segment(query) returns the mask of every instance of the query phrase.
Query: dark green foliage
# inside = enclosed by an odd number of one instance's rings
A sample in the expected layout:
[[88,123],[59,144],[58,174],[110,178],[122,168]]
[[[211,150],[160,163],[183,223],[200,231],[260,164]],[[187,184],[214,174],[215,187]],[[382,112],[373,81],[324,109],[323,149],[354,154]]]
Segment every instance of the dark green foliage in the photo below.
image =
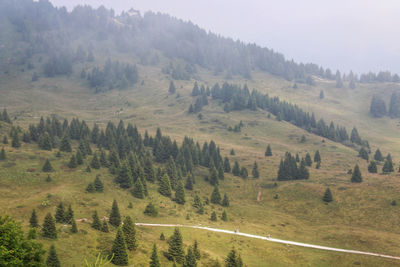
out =
[[50,162],[49,159],[46,159],[45,163],[42,168],[42,171],[45,172],[51,172],[53,171],[53,167],[52,167]]
[[11,138],[12,136],[12,140],[11,145],[13,148],[19,148],[21,145],[19,138],[18,132],[14,132],[14,134],[12,134]]
[[109,165],[106,155],[105,151],[103,150],[101,150],[100,153],[100,158],[99,160],[102,167],[108,167]]
[[103,222],[100,230],[105,233],[108,233],[109,231],[109,229],[108,224],[106,220],[103,220]]
[[66,134],[65,134],[62,139],[61,142],[60,147],[60,151],[65,152],[71,152],[72,150],[71,148],[69,136]]
[[221,204],[223,205],[221,206],[228,207],[230,206],[230,202],[227,194],[225,192],[224,197]]
[[156,244],[154,244],[153,247],[152,254],[150,260],[149,267],[161,267],[160,261],[159,260],[157,248]]
[[306,153],[305,160],[306,165],[308,166],[312,166],[312,162],[311,157],[309,153]]
[[89,165],[88,165],[86,169],[84,170],[88,173],[92,172],[91,171],[91,169]]
[[385,173],[395,172],[394,171],[394,169],[393,164],[391,158],[392,157],[388,157],[385,162],[382,168],[382,172]]
[[4,147],[3,147],[0,152],[0,160],[5,160],[6,159],[6,155],[5,152]]
[[193,206],[194,207],[196,208],[198,213],[201,214],[205,213],[204,212],[204,208],[203,203],[201,199],[198,195],[197,193],[194,197]]
[[378,148],[375,153],[374,155],[374,159],[377,161],[383,161],[384,159],[382,154],[380,150],[378,149],[380,148]]
[[55,246],[52,244],[50,247],[49,254],[46,260],[46,266],[51,267],[60,267],[61,265],[60,260],[59,262],[58,256],[56,252]]
[[161,233],[160,236],[160,240],[163,241],[165,240],[165,236],[164,233]]
[[134,184],[134,186],[131,192],[134,197],[141,199],[143,199],[145,195],[144,188],[142,182],[140,178],[138,178]]
[[4,107],[2,114],[0,114],[0,121],[5,121],[3,122],[11,123],[11,120],[6,109]]
[[95,191],[98,192],[102,192],[104,191],[104,187],[103,183],[100,179],[98,175],[97,175],[95,179],[93,184],[94,184]]
[[16,222],[11,218],[7,216],[3,217],[0,216],[0,246],[1,250],[0,259],[0,266],[21,266],[32,267],[43,266],[43,256],[45,252],[42,248],[41,244],[36,242],[33,240],[27,240],[22,229],[20,224]]
[[211,203],[216,204],[220,204],[221,202],[221,197],[218,186],[215,186],[210,198],[211,202]]
[[86,192],[91,193],[95,192],[95,187],[93,183],[89,183],[86,189]]
[[148,216],[155,217],[159,216],[158,215],[158,211],[154,204],[151,201],[146,207],[143,213]]
[[221,163],[218,167],[218,179],[223,180],[225,178],[224,173],[224,169]]
[[320,99],[324,99],[325,95],[324,97],[324,91],[322,90],[321,89],[319,97]]
[[51,182],[52,180],[53,179],[49,176],[51,175],[47,175],[46,180],[46,182]]
[[47,213],[47,214],[45,217],[44,222],[42,226],[42,233],[43,237],[49,238],[52,239],[57,239],[57,232],[55,224],[55,222],[51,213]]
[[185,194],[183,185],[181,180],[179,180],[176,188],[175,195],[175,199],[174,199],[176,203],[183,205],[185,202]]
[[129,202],[128,207],[129,209],[133,209],[133,206],[132,202]]
[[100,219],[98,215],[97,210],[95,210],[92,216],[92,222],[91,226],[92,228],[97,230],[101,230],[102,225]]
[[167,197],[171,197],[172,193],[172,191],[170,181],[168,174],[164,174],[161,179],[160,184],[158,190],[158,192],[162,195]]
[[324,202],[328,203],[333,201],[333,199],[331,191],[329,188],[327,188],[322,199],[323,199]]
[[39,225],[35,209],[33,209],[31,214],[30,221],[29,219],[30,226],[31,228],[35,228],[39,227]]
[[225,260],[225,267],[242,267],[243,265],[240,255],[239,256],[234,248],[229,252],[229,253],[226,259]]
[[224,210],[222,214],[221,218],[223,221],[227,221],[228,219],[226,211]]
[[384,100],[379,96],[378,95],[374,95],[372,98],[370,106],[370,114],[374,117],[379,118],[385,116],[387,113],[386,105]]
[[168,91],[170,94],[174,94],[176,92],[176,88],[173,81],[170,81],[170,83]]
[[314,155],[314,162],[321,162],[321,157],[319,151],[320,150],[317,150]]
[[194,255],[197,260],[200,260],[201,256],[201,255],[198,244],[197,240],[195,240],[193,246],[193,251]]
[[392,118],[396,118],[400,117],[400,97],[399,93],[395,92],[393,92],[390,99],[390,102],[388,115]]
[[64,223],[65,221],[65,210],[64,206],[62,202],[60,202],[60,203],[57,207],[55,215],[55,219],[57,223]]
[[128,265],[128,257],[127,248],[123,232],[121,228],[119,227],[117,231],[116,237],[113,243],[112,250],[112,254],[114,255],[111,261],[112,263],[116,265],[123,266]]
[[127,216],[124,220],[124,222],[122,228],[124,235],[126,243],[127,249],[131,251],[136,249],[138,245],[137,243],[136,230],[135,225],[133,221],[130,216]]
[[214,166],[215,165],[212,165],[209,170],[209,181],[211,185],[217,185],[219,184],[218,175],[216,170]]
[[190,173],[187,177],[185,185],[185,189],[189,190],[193,190],[193,184],[194,176],[191,174]]
[[369,156],[367,151],[363,146],[359,151],[359,155],[357,155],[363,159],[367,160],[367,161],[369,160]]
[[6,135],[3,137],[3,142],[2,140],[3,144],[8,144],[8,139]]
[[179,228],[175,228],[173,235],[169,238],[168,243],[169,247],[168,248],[168,254],[170,258],[174,261],[178,263],[183,263],[184,259],[183,240]]
[[356,164],[352,172],[351,182],[355,183],[359,183],[362,182],[362,177],[361,172],[358,165]]
[[197,267],[196,257],[195,256],[193,252],[193,248],[190,246],[189,246],[182,267]]
[[94,169],[100,169],[101,165],[98,157],[96,152],[95,152],[92,159],[90,166]]
[[48,133],[49,132],[45,132],[41,135],[40,135],[38,143],[39,148],[43,150],[47,150],[51,151],[52,147],[52,145],[50,137]]
[[257,162],[254,162],[252,172],[253,178],[259,178],[259,173],[258,166]]
[[[280,181],[292,180],[303,179],[308,179],[309,177],[309,173],[306,167],[306,162],[304,158],[302,159],[300,163],[300,167],[297,166],[297,163],[295,158],[288,152],[286,152],[285,157],[283,160],[281,160],[278,172],[278,177],[276,178]],[[310,156],[310,160],[311,162],[311,158]]]
[[230,155],[235,155],[235,152],[233,148],[232,148],[230,152]]
[[[309,172],[306,166],[305,160],[302,160],[300,163],[300,164],[297,175],[297,179],[308,179],[309,177]],[[317,163],[318,169],[320,165],[320,162]]]
[[119,210],[117,201],[114,199],[112,206],[111,212],[109,218],[109,223],[113,226],[118,227],[121,223],[121,218]]
[[[122,188],[130,188],[132,185],[132,175],[130,169],[127,164],[123,164],[121,168],[120,169],[119,173],[115,180],[120,186]],[[138,180],[140,180],[139,178]]]
[[81,152],[80,149],[78,149],[76,155],[76,160],[78,165],[82,165],[83,163],[83,157]]
[[37,230],[36,228],[29,228],[28,235],[27,234],[27,239],[30,240],[37,239],[38,235]]
[[373,173],[377,173],[377,165],[375,161],[371,161],[368,166],[368,172]]
[[246,167],[242,167],[240,171],[240,174],[241,178],[246,179],[248,176],[248,172]]
[[266,149],[265,154],[266,157],[271,156],[272,156],[272,152],[270,144],[268,144]]
[[315,168],[317,169],[320,169],[321,165],[321,164],[320,160],[319,163],[318,161]]
[[396,206],[397,204],[396,200],[392,200],[391,204],[392,206]]
[[64,222],[68,224],[71,224],[74,216],[74,211],[73,213],[72,207],[73,206],[69,205],[67,210],[64,214]]
[[224,159],[224,170],[227,174],[228,173],[231,171],[230,161],[229,163],[229,159],[230,158],[226,157]]
[[68,167],[71,168],[76,168],[78,166],[75,155],[72,155],[68,164]]
[[73,218],[72,217],[71,224],[71,231],[72,233],[76,233],[78,232],[77,223],[76,225],[76,220]]

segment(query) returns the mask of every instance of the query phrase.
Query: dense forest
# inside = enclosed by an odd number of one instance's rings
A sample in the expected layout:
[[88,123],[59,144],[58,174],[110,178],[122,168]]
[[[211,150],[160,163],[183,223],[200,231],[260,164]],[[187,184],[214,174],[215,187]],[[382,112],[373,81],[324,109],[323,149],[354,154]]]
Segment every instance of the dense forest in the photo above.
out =
[[0,31],[4,33],[0,38],[3,45],[0,55],[2,66],[7,72],[14,65],[36,70],[36,75],[42,73],[50,77],[57,75],[71,75],[74,65],[81,63],[82,55],[86,54],[90,62],[99,51],[104,51],[104,47],[113,48],[120,53],[136,55],[139,64],[159,64],[161,55],[170,60],[180,59],[181,63],[170,63],[162,68],[164,73],[170,75],[174,79],[189,79],[195,75],[197,66],[208,69],[215,74],[222,74],[228,78],[234,75],[239,75],[250,79],[252,71],[256,70],[270,73],[282,77],[287,80],[310,84],[314,83],[312,75],[336,81],[337,87],[344,87],[344,81],[348,81],[350,88],[355,88],[355,82],[400,82],[399,75],[385,72],[363,74],[359,77],[351,72],[346,75],[310,63],[304,64],[285,59],[283,55],[270,49],[237,41],[207,32],[190,22],[186,22],[164,14],[148,12],[142,16],[139,12],[133,10],[117,15],[111,10],[101,7],[94,9],[88,6],[77,6],[70,13],[64,8],[56,8],[48,1],[16,0],[5,0],[0,3]]

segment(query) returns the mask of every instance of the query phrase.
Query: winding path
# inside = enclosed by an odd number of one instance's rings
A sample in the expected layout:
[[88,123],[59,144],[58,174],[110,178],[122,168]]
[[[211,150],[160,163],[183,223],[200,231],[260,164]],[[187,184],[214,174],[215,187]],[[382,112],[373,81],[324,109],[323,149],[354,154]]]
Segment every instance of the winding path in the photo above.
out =
[[191,228],[223,233],[230,234],[252,238],[260,239],[268,241],[273,242],[292,245],[317,249],[324,250],[340,252],[373,256],[392,259],[400,260],[400,257],[396,256],[392,256],[383,254],[353,250],[343,249],[316,245],[285,240],[256,235],[244,233],[237,232],[229,230],[219,229],[208,227],[188,225],[174,224],[162,224],[140,223],[136,223],[137,226],[161,227],[180,227]]

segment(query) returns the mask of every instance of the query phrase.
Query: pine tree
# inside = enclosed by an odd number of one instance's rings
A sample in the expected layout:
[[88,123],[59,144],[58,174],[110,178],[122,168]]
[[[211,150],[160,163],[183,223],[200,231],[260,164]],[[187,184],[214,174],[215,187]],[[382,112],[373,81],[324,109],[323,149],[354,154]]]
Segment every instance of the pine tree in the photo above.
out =
[[66,134],[65,134],[62,139],[61,142],[60,147],[60,151],[65,152],[71,152],[72,150],[71,148],[69,136]]
[[97,230],[101,230],[101,222],[97,212],[97,210],[95,210],[92,216],[93,221],[92,222],[91,226],[92,228]]
[[5,160],[6,159],[6,155],[5,152],[4,147],[3,147],[0,152],[0,160]]
[[198,244],[197,240],[195,240],[193,246],[193,252],[195,256],[195,257],[198,261],[199,259],[200,261],[201,255]]
[[241,178],[246,179],[248,177],[248,173],[247,168],[243,167],[242,167],[240,171],[240,174]]
[[29,228],[29,233],[28,231],[27,239],[30,240],[36,239],[38,234],[37,233],[37,229],[35,228]]
[[95,192],[95,188],[93,183],[89,183],[86,189],[86,192],[91,193]]
[[92,172],[91,171],[91,169],[89,165],[87,165],[87,167],[85,171],[88,173]]
[[270,145],[268,144],[266,149],[265,154],[266,157],[271,156],[272,156],[272,153]]
[[121,224],[121,218],[117,202],[114,198],[114,200],[112,206],[111,212],[109,218],[109,223],[114,226],[117,227]]
[[[199,196],[196,194],[194,198],[193,205],[193,207],[197,208],[197,212],[200,214],[202,214],[203,211],[204,213],[203,203]],[[200,211],[202,210],[202,212],[198,212]]]
[[49,159],[46,159],[45,163],[42,168],[42,171],[45,172],[51,172],[53,171],[53,167],[52,167],[50,162]]
[[215,186],[213,191],[211,195],[211,203],[218,204],[220,204],[221,200],[221,196],[219,190],[220,189],[216,186]]
[[30,222],[30,226],[31,228],[35,228],[39,227],[38,221],[35,209],[33,209],[31,215],[29,222]]
[[317,150],[314,155],[314,162],[321,162],[321,157],[319,151],[320,150]]
[[224,210],[222,214],[221,218],[223,221],[227,221],[228,219],[226,211]]
[[258,166],[257,162],[254,162],[252,172],[253,178],[259,178],[259,175]]
[[382,154],[380,150],[378,149],[380,148],[378,148],[375,153],[374,155],[374,159],[377,161],[383,161],[384,159]]
[[52,145],[50,137],[48,133],[46,132],[41,135],[40,135],[38,143],[39,148],[45,150],[51,151],[52,149]]
[[134,197],[141,199],[143,199],[145,195],[144,190],[144,188],[142,182],[140,178],[137,178],[137,179],[131,192]]
[[76,221],[73,217],[72,219],[71,222],[71,232],[73,233],[77,233],[78,231]]
[[100,152],[100,158],[99,160],[102,167],[108,167],[109,165],[106,155],[105,151],[101,149]]
[[179,180],[176,188],[175,195],[175,202],[179,204],[184,205],[185,201],[185,194],[183,185],[181,180]]
[[123,232],[121,228],[119,226],[112,248],[112,253],[114,256],[111,261],[112,263],[116,265],[123,266],[128,265],[128,257],[127,248]]
[[196,257],[195,256],[193,252],[193,250],[191,246],[189,246],[182,267],[197,267]]
[[68,207],[67,211],[64,214],[64,220],[65,218],[64,222],[68,224],[71,224],[74,216],[74,212],[73,212],[71,204]]
[[173,82],[174,81],[170,81],[169,90],[168,89],[169,93],[174,94],[176,92],[176,88]]
[[374,117],[379,118],[385,116],[387,113],[386,104],[384,100],[379,96],[378,95],[374,95],[372,98],[370,106],[370,114]]
[[359,151],[359,157],[368,161],[369,160],[369,156],[367,151],[363,146]]
[[101,231],[105,233],[108,233],[109,231],[109,229],[108,224],[106,220],[103,220],[102,226],[101,227]]
[[158,256],[157,247],[155,243],[154,242],[152,253],[150,260],[149,267],[161,267],[161,266]]
[[217,185],[219,184],[217,172],[213,164],[212,165],[209,170],[209,180],[211,185]]
[[229,207],[230,206],[230,202],[228,197],[226,193],[225,192],[224,197],[222,202],[222,206],[227,207]]
[[373,173],[377,173],[377,165],[375,161],[371,161],[369,165],[368,166],[368,172]]
[[358,183],[362,182],[362,176],[358,165],[356,164],[352,173],[351,182],[356,183],[354,182]]
[[[306,161],[302,159],[300,163],[300,166],[298,170],[297,178],[300,179],[308,179],[309,177],[309,172],[306,166]],[[317,164],[318,165],[320,162],[317,163]]]
[[193,175],[191,174],[190,173],[187,177],[185,185],[185,189],[189,190],[193,190]]
[[130,216],[126,216],[128,217],[125,217],[122,228],[126,242],[127,248],[131,251],[136,249],[138,245],[137,243],[136,232],[135,224],[133,222]]
[[55,215],[55,219],[57,223],[64,223],[65,221],[65,210],[64,206],[62,202],[60,202],[60,203],[57,207]]
[[78,165],[82,165],[83,163],[83,159],[82,154],[80,150],[81,149],[78,149],[76,155],[76,160]]
[[70,160],[68,164],[68,167],[72,169],[77,167],[78,166],[75,155],[72,155]]
[[14,148],[19,148],[21,145],[19,138],[19,136],[17,132],[16,132],[12,135],[12,139],[11,146]]
[[168,253],[169,257],[171,257],[174,261],[178,263],[182,263],[184,259],[184,255],[183,244],[182,236],[180,232],[179,228],[175,228],[173,235],[169,238],[168,243],[169,244]]
[[98,175],[97,175],[95,179],[93,184],[94,184],[95,191],[98,192],[102,192],[104,191],[104,187],[103,183],[100,179]]
[[232,148],[230,152],[230,155],[235,155],[235,152],[233,148]]
[[165,240],[165,236],[164,233],[161,233],[160,236],[160,240],[163,241]]
[[394,169],[393,164],[391,158],[392,157],[388,157],[385,162],[383,168],[382,166],[382,171],[383,173],[387,173],[394,172]]
[[167,197],[171,197],[172,193],[172,191],[170,181],[168,174],[164,174],[161,179],[160,184],[158,190],[158,192],[162,195]]
[[3,142],[2,140],[3,144],[8,144],[8,139],[6,135],[3,137]]
[[123,164],[120,169],[119,172],[119,173],[115,180],[118,184],[119,183],[121,188],[130,188],[132,185],[132,175],[130,169],[127,164]]
[[232,249],[229,253],[226,259],[225,260],[225,267],[242,267],[243,265],[243,264],[239,255],[237,255],[237,253],[235,249],[233,247]]
[[226,157],[224,159],[224,170],[227,174],[228,173],[231,171],[230,161],[229,163],[229,159],[230,158]]
[[223,180],[224,180],[225,176],[224,178],[224,170],[222,164],[219,164],[218,169],[218,179]]
[[90,166],[94,169],[100,169],[101,165],[96,152],[95,152],[92,159]]
[[213,221],[217,221],[217,216],[215,211],[214,210],[211,214],[210,220]]
[[56,252],[55,246],[52,244],[50,247],[49,254],[46,261],[46,266],[51,267],[60,267],[61,265]]
[[319,97],[320,99],[324,99],[324,91],[322,90],[321,89]]
[[48,183],[52,181],[52,177],[51,179],[50,175],[47,175],[46,179],[46,183],[47,181]]
[[311,157],[309,153],[306,153],[305,160],[306,165],[308,166],[312,166],[312,162]]
[[44,221],[42,228],[42,233],[43,237],[44,237],[52,239],[57,239],[57,232],[54,220],[52,215],[50,214],[52,213],[48,213],[45,218]]
[[331,191],[328,187],[325,192],[323,197],[323,201],[328,203],[332,201],[333,201],[333,199]]
[[143,213],[146,215],[153,217],[157,217],[158,215],[158,211],[154,204],[151,201],[146,207]]

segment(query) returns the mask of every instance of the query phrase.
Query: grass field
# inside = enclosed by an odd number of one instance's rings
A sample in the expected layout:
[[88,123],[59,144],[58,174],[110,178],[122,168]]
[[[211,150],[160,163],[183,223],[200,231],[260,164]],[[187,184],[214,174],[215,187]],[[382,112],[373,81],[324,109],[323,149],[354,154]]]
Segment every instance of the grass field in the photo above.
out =
[[[237,154],[230,157],[231,163],[236,159],[250,170],[254,160],[259,163],[261,179],[243,179],[228,175],[220,187],[221,193],[228,192],[231,199],[231,207],[227,208],[229,222],[211,222],[209,218],[212,210],[222,213],[221,206],[207,206],[205,215],[198,215],[191,206],[193,192],[186,192],[187,203],[182,207],[156,193],[157,185],[149,185],[150,196],[144,200],[137,200],[128,192],[118,188],[112,181],[114,177],[104,169],[86,174],[84,166],[72,171],[65,166],[70,157],[66,154],[60,159],[55,157],[56,152],[39,151],[36,145],[24,145],[17,150],[5,145],[8,160],[0,163],[0,214],[8,213],[19,220],[27,227],[31,209],[36,208],[41,223],[47,211],[54,213],[56,206],[61,200],[72,204],[76,218],[90,218],[93,211],[98,210],[101,217],[108,215],[113,199],[117,199],[122,215],[130,215],[140,222],[198,224],[230,229],[239,228],[241,232],[265,235],[301,242],[400,256],[400,207],[391,205],[392,200],[400,201],[400,176],[397,172],[389,175],[367,174],[367,162],[357,157],[358,152],[342,145],[311,134],[288,123],[269,119],[265,111],[246,111],[225,113],[215,101],[202,109],[203,120],[187,113],[188,106],[193,100],[190,94],[194,81],[176,81],[177,94],[168,95],[169,78],[161,74],[159,67],[140,66],[139,70],[144,84],[122,91],[115,90],[100,94],[93,94],[83,82],[75,77],[41,78],[36,82],[30,82],[32,74],[27,71],[14,76],[1,74],[0,85],[0,107],[4,106],[15,119],[14,124],[26,127],[43,116],[55,115],[65,118],[79,117],[91,124],[95,122],[102,125],[111,120],[116,122],[121,119],[136,124],[142,132],[146,129],[153,134],[158,126],[166,134],[180,141],[185,135],[201,142],[213,140],[220,146],[223,157],[233,148]],[[242,84],[247,83],[249,87],[289,101],[315,113],[317,117],[343,125],[349,130],[356,125],[361,136],[369,141],[373,152],[378,146],[384,154],[391,153],[396,164],[400,156],[399,122],[388,118],[374,119],[368,115],[370,99],[376,91],[388,98],[393,90],[399,90],[398,85],[360,85],[355,90],[334,88],[333,82],[320,81],[313,87],[302,85],[293,90],[291,83],[263,73],[255,73],[252,80],[234,79],[228,82]],[[239,250],[247,266],[393,266],[400,263],[391,260],[308,249],[183,228],[184,243],[189,246],[196,238],[204,255],[201,261],[202,266],[208,266],[210,261],[217,258],[221,262],[233,246]],[[87,223],[78,223],[79,233],[72,236],[63,225],[57,225],[61,235],[55,243],[64,266],[81,266],[85,257],[93,257],[95,248],[94,232]],[[312,156],[317,149],[321,152],[322,162],[321,169],[315,170],[315,163],[310,170],[310,179],[305,181],[276,182],[276,174],[280,159],[286,151],[303,155],[309,151]],[[154,241],[163,252],[167,249],[166,242],[158,239],[161,232],[169,236],[174,229],[152,228],[139,228],[139,250],[129,255],[134,266],[147,266]],[[196,169],[196,189],[203,197],[211,195],[212,187],[202,179],[207,170]],[[86,186],[98,173],[105,184],[105,193],[84,194]],[[115,234],[114,230],[111,234],[96,233],[98,250],[110,250]],[[352,184],[347,173],[356,163],[360,164],[364,180],[362,184]],[[40,171],[45,158],[50,158],[56,170],[51,176],[53,180],[50,184],[44,180],[48,176]],[[150,200],[159,206],[160,216],[154,219],[143,215],[144,208]],[[225,79],[200,70],[201,83],[212,85]],[[334,201],[327,205],[320,200],[327,186],[332,189]],[[245,124],[240,133],[229,132],[227,128],[241,122]],[[271,144],[273,156],[266,159],[264,152],[267,144]],[[320,89],[325,91],[325,99],[319,100]],[[261,202],[256,199],[260,189],[262,193]],[[306,136],[306,143],[299,142],[302,135]],[[0,134],[8,131],[3,123]],[[134,209],[127,209],[129,202],[133,203]],[[52,241],[42,240],[47,247]],[[169,266],[165,258],[161,257],[164,265]],[[48,205],[42,206],[44,200]]]

